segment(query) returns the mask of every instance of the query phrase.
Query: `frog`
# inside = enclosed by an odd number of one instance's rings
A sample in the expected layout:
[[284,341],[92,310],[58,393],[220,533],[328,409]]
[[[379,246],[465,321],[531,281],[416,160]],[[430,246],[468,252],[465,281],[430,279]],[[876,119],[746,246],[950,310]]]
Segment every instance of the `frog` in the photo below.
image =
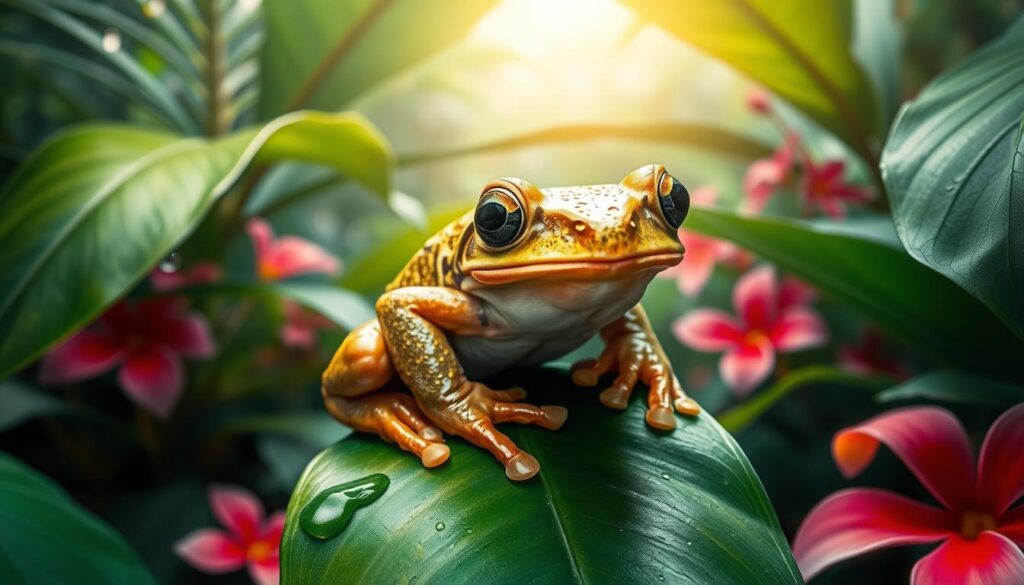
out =
[[322,393],[327,410],[336,420],[358,431],[375,434],[420,458],[423,467],[438,467],[451,457],[445,435],[457,436],[490,452],[513,481],[528,480],[540,471],[540,463],[496,427],[512,422],[557,431],[569,417],[565,406],[528,404],[523,387],[495,389],[480,381],[510,368],[536,366],[567,355],[597,335],[605,344],[598,357],[581,360],[569,368],[573,384],[594,388],[606,374],[617,376],[597,397],[607,407],[622,410],[640,381],[649,388],[645,421],[650,428],[668,432],[677,427],[676,412],[692,417],[700,414],[700,406],[685,393],[640,301],[654,275],[681,262],[685,252],[677,233],[690,208],[689,194],[684,185],[657,163],[632,171],[618,184],[540,189],[522,178],[499,178],[484,185],[474,208],[434,234],[413,256],[376,301],[376,318],[355,328],[344,338],[322,375]]

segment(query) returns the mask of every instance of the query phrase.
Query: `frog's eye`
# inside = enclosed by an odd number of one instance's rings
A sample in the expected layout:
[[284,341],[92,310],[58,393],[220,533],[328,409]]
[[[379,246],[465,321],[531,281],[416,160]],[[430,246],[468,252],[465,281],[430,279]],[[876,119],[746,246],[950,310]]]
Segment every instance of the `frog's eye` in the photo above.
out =
[[502,189],[492,189],[481,196],[474,217],[474,224],[476,232],[484,243],[493,248],[501,248],[511,244],[521,235],[523,224],[523,211],[518,199],[509,192]]
[[658,196],[659,204],[663,217],[674,230],[680,227],[688,213],[690,202],[690,198],[687,190],[680,181],[666,173],[662,177],[659,185]]

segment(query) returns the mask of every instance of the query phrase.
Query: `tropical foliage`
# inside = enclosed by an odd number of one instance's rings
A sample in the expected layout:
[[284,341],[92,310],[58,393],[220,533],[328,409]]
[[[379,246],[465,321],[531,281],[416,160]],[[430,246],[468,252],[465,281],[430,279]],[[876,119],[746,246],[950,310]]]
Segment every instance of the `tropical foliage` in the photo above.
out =
[[[0,582],[314,582],[508,582],[841,583],[872,576],[915,584],[1024,582],[1024,460],[1024,363],[1024,22],[1019,1],[883,0],[737,2],[409,0],[6,0],[0,3],[0,179]],[[429,235],[472,203],[480,186],[495,176],[521,175],[539,185],[607,183],[648,162],[661,162],[690,187],[694,207],[679,233],[687,259],[652,283],[643,302],[683,384],[708,413],[663,434],[645,428],[641,404],[614,415],[566,377],[564,363],[599,351],[594,343],[544,370],[503,374],[496,387],[523,386],[572,413],[560,432],[515,428],[509,433],[542,462],[540,478],[512,485],[485,453],[452,438],[453,461],[427,473],[414,457],[336,424],[322,408],[318,375],[345,333],[372,317],[375,297]],[[862,475],[873,488],[844,486]]]

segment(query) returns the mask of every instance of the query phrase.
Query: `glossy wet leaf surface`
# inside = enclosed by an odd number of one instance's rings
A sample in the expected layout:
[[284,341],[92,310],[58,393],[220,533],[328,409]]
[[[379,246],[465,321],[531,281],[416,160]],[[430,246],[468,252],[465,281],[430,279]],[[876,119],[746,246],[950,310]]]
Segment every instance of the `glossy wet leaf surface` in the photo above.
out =
[[[385,195],[390,189],[390,150],[374,128],[359,115],[301,112],[282,117],[261,128],[248,129],[216,141],[176,136],[169,133],[115,125],[81,126],[56,136],[39,149],[0,192],[0,281],[0,376],[20,367],[71,331],[87,323],[137,282],[195,228],[204,215],[250,163],[294,159],[326,164]],[[326,140],[335,145],[331,150],[320,147]]]
[[1007,408],[1024,401],[1024,387],[961,371],[939,371],[927,372],[877,394],[876,399],[882,402],[896,402],[908,400],[931,400],[943,402],[961,403],[992,406]]
[[1024,16],[1002,36],[951,70],[937,77],[915,100],[905,105],[896,121],[884,149],[882,167],[899,236],[914,257],[963,287],[997,313],[1019,336],[1024,337],[1024,127]]
[[[540,475],[522,484],[508,481],[501,466],[487,453],[456,438],[448,438],[452,459],[437,469],[425,470],[416,458],[379,439],[358,433],[324,451],[311,463],[292,495],[282,548],[283,584],[321,582],[330,575],[343,576],[346,582],[421,583],[686,583],[788,584],[801,582],[785,539],[754,470],[731,437],[705,413],[697,419],[679,418],[679,428],[671,433],[656,433],[645,426],[642,392],[637,393],[627,412],[610,411],[598,403],[596,390],[574,387],[564,372],[550,369],[503,378],[495,387],[522,383],[537,404],[566,404],[570,413],[568,423],[557,432],[511,425],[501,427],[520,447],[537,457],[543,467]],[[340,535],[322,541],[303,532],[299,525],[300,511],[322,490],[378,473],[386,474],[391,484],[379,500],[356,511]]]

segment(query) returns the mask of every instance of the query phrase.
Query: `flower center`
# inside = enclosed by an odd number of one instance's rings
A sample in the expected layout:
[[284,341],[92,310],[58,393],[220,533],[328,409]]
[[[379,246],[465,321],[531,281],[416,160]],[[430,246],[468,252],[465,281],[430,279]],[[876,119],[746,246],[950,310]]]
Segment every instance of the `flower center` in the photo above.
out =
[[745,341],[747,345],[759,346],[766,342],[770,341],[769,336],[763,331],[759,329],[755,329],[747,332],[745,336]]
[[960,531],[963,536],[969,540],[975,540],[981,532],[988,530],[994,530],[997,526],[994,518],[991,514],[969,511],[962,513]]
[[264,561],[270,558],[273,552],[273,548],[265,541],[255,541],[247,548],[247,556],[250,560],[257,561]]

